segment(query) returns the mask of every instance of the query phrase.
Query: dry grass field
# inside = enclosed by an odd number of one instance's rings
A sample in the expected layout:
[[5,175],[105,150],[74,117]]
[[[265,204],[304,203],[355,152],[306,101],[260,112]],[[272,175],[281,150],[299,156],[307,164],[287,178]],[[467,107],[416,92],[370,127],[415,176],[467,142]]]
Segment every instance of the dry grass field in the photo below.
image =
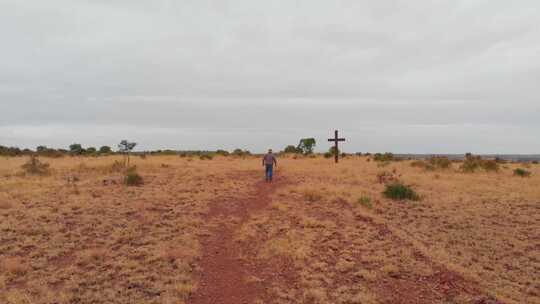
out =
[[[462,173],[457,162],[447,169],[428,170],[411,166],[411,161],[376,162],[366,157],[347,157],[335,166],[332,159],[280,157],[274,183],[264,183],[260,158],[215,157],[211,160],[171,156],[132,157],[132,161],[145,182],[139,186],[125,186],[123,172],[113,166],[120,156],[104,157],[69,157],[40,160],[50,164],[50,174],[39,176],[24,174],[21,167],[29,158],[0,158],[0,303],[364,303],[485,303],[540,303],[540,165],[526,165],[531,177],[514,177],[513,170],[524,165],[502,163],[499,172]],[[383,196],[387,182],[399,180],[416,191],[421,199],[396,201]]]

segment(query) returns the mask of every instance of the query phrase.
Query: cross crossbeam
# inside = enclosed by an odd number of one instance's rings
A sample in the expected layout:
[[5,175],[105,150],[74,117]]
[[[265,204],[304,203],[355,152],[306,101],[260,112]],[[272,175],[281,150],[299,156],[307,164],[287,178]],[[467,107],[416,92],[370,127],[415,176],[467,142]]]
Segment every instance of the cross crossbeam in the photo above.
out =
[[338,134],[338,130],[335,130],[334,138],[329,138],[328,141],[330,142],[334,142],[335,144],[334,154],[335,158],[335,162],[338,163],[339,159],[339,152],[338,143],[340,142],[344,142],[345,140],[345,138],[339,138]]

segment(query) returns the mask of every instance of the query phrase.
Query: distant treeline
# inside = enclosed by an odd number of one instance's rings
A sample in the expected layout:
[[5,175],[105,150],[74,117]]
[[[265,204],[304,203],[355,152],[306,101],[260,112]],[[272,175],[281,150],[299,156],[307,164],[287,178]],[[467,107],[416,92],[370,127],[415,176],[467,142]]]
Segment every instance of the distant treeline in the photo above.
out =
[[[124,154],[126,151],[113,151],[110,146],[101,146],[100,148],[90,147],[85,148],[80,144],[71,144],[68,149],[57,149],[44,146],[38,146],[35,150],[29,149],[23,149],[16,147],[9,147],[0,145],[0,156],[24,156],[35,155],[47,157],[81,156],[99,156],[119,154]],[[214,151],[192,150],[185,150],[187,151],[166,149],[164,150],[156,150],[148,151],[130,152],[134,155],[177,155],[181,157],[208,155],[218,155],[229,156],[227,155],[244,156],[251,155],[251,151],[240,149],[236,149],[231,152],[221,149]]]

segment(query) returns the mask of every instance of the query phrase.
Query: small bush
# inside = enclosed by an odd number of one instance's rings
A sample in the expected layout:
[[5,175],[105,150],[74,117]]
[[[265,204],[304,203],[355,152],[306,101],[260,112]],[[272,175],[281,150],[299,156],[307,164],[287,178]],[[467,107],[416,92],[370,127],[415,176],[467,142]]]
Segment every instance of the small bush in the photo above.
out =
[[494,160],[484,160],[479,156],[474,156],[468,153],[461,167],[462,172],[471,173],[481,168],[489,172],[495,172],[499,171],[499,163]]
[[200,160],[212,160],[213,158],[214,157],[210,154],[203,154],[199,156]]
[[373,159],[374,161],[381,162],[387,162],[395,160],[394,155],[391,153],[388,152],[383,154],[379,153],[374,154]]
[[127,186],[139,186],[143,184],[143,178],[138,174],[135,166],[132,166],[134,167],[130,167],[126,172],[125,177],[125,182]]
[[498,172],[499,170],[499,163],[498,163],[494,160],[484,160],[486,161],[482,161],[481,166],[485,171],[492,172]]
[[331,154],[333,153],[328,152],[324,153],[324,157],[327,158],[331,158],[335,155]]
[[25,173],[33,175],[48,175],[50,172],[48,163],[44,163],[39,160],[37,156],[33,155],[30,158],[30,160],[21,166]]
[[446,157],[433,157],[431,158],[430,158],[429,162],[433,167],[443,169],[447,169],[451,167],[452,162]]
[[366,196],[363,196],[359,198],[358,201],[359,204],[370,209],[373,207],[370,198]]
[[539,162],[535,160],[536,161],[532,161],[532,164],[539,164]]
[[416,193],[411,187],[398,182],[395,183],[387,185],[385,191],[383,192],[384,196],[393,200],[412,200],[414,201],[419,200],[419,196]]
[[518,168],[513,171],[513,172],[515,176],[525,177],[529,177],[531,174],[531,172],[527,170],[520,168]]
[[215,152],[217,155],[226,156],[224,157],[229,156],[230,153],[229,152],[225,150],[220,149]]

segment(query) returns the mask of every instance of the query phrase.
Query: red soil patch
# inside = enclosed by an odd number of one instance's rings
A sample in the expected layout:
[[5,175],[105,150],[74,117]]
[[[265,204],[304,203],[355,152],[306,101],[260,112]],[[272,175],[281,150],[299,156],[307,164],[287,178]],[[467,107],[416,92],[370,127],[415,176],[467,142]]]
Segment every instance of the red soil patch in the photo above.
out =
[[[200,262],[202,270],[199,276],[199,282],[197,290],[187,302],[195,304],[204,304],[211,303],[232,304],[251,303],[265,294],[265,285],[258,280],[252,280],[254,275],[258,279],[267,274],[279,275],[275,268],[268,265],[260,265],[240,257],[239,253],[248,249],[239,248],[239,243],[235,242],[233,238],[235,231],[248,219],[251,214],[261,211],[268,207],[271,201],[270,195],[286,181],[282,178],[277,177],[271,184],[264,181],[256,182],[254,194],[244,199],[232,201],[225,199],[219,199],[212,203],[206,218],[208,222],[221,219],[227,220],[236,219],[212,230],[210,235],[202,240],[202,256]],[[247,174],[240,178],[249,179],[264,178],[259,174]],[[281,277],[288,277],[286,273]]]

